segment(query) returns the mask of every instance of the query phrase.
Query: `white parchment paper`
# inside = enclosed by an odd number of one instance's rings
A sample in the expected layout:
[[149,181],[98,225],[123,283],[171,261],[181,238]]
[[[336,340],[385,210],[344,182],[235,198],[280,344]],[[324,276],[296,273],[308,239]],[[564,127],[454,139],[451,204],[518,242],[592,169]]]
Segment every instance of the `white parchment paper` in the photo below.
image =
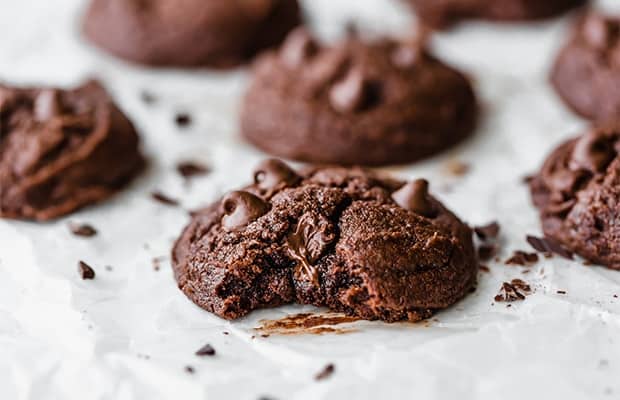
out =
[[[259,320],[319,309],[291,306],[256,312],[238,322],[226,322],[192,305],[176,288],[167,258],[172,242],[189,218],[184,210],[200,206],[249,181],[252,167],[265,156],[236,137],[238,104],[248,79],[245,70],[228,73],[144,69],[121,63],[89,47],[79,36],[79,17],[84,5],[80,0],[0,0],[0,79],[10,83],[72,85],[91,75],[100,77],[139,128],[151,165],[146,174],[113,200],[46,225],[0,220],[0,399],[257,399],[264,395],[276,399],[384,399],[393,398],[492,399],[555,398],[574,399],[620,399],[620,298],[620,273],[557,258],[543,259],[525,276],[521,269],[490,262],[491,273],[480,273],[478,290],[429,324],[355,323],[356,332],[344,335],[252,337]],[[563,107],[548,85],[547,72],[555,52],[566,36],[569,17],[547,23],[507,26],[472,24],[434,38],[434,48],[443,58],[473,75],[486,115],[475,137],[448,153],[413,166],[390,169],[400,177],[427,177],[440,198],[472,225],[497,220],[502,224],[502,260],[515,249],[527,249],[525,234],[540,234],[539,222],[521,178],[537,169],[550,148],[587,126]],[[414,19],[400,3],[386,0],[309,0],[304,3],[315,29],[328,39],[340,34],[344,22],[352,19],[372,31],[408,32]],[[492,300],[502,282],[519,276],[534,286],[535,294],[509,308]],[[209,164],[213,172],[186,185],[173,169],[178,161],[190,159]],[[69,221],[90,223],[100,231],[92,240],[74,237],[66,227]],[[455,158],[471,165],[471,171],[460,179],[445,174],[445,163]],[[181,200],[183,208],[167,207],[149,199],[152,190],[160,190]],[[98,274],[94,281],[82,281],[77,274],[78,259],[91,264]],[[182,131],[174,125],[174,114],[180,111],[190,112],[195,122]],[[217,349],[216,357],[199,359],[193,353],[206,342]],[[318,383],[313,378],[327,363],[335,363],[335,374]],[[149,107],[139,99],[144,88],[155,94],[159,100]],[[166,256],[159,271],[153,269],[152,258]],[[609,0],[604,6],[619,9],[618,0]],[[183,370],[189,364],[196,370],[192,375]]]

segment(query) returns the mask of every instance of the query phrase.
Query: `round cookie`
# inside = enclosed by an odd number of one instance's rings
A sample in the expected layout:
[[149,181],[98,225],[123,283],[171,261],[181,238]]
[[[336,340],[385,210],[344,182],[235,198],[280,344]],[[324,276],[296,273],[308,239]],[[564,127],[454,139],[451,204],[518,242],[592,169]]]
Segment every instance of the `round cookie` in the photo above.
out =
[[197,212],[174,246],[172,253],[173,270],[180,289],[197,305],[226,319],[236,319],[256,309],[296,302],[321,306],[369,320],[400,321],[417,321],[428,317],[436,311],[450,306],[466,295],[475,283],[477,271],[471,229],[428,193],[428,182],[421,180],[407,183],[380,176],[359,168],[312,168],[297,172],[278,160],[266,160],[255,170],[253,184],[239,191],[233,191],[202,211]]
[[79,208],[105,199],[120,189],[143,168],[144,160],[138,149],[139,140],[133,125],[114,104],[106,92],[97,82],[92,81],[74,90],[64,90],[48,88],[34,88],[28,89],[0,86],[0,217],[22,219],[47,220],[67,214]]
[[572,37],[559,54],[552,71],[551,78],[553,85],[566,104],[579,114],[589,119],[603,121],[620,119],[620,16],[612,17],[596,13],[590,13],[579,21]]
[[362,40],[355,34],[333,47],[322,47],[302,28],[291,33],[279,52],[271,52],[261,57],[255,67],[253,81],[244,99],[241,117],[241,133],[248,141],[269,153],[279,156],[308,162],[348,165],[384,165],[411,162],[432,155],[452,146],[472,133],[475,127],[478,109],[473,89],[465,76],[434,58],[427,52],[423,43],[416,40],[401,42],[389,39],[382,39],[371,42]]
[[530,183],[533,200],[540,211],[543,230],[545,234],[586,259],[613,269],[620,269],[620,122],[603,126],[595,127],[585,134],[560,145],[547,159],[540,172]]
[[190,67],[206,66],[220,68],[230,68],[246,62],[261,50],[279,44],[289,31],[301,23],[300,8],[296,0],[92,0],[84,18],[84,33],[96,45],[121,58],[137,63],[155,66]]
[[414,8],[419,18],[426,25],[437,28],[446,28],[463,20],[476,19],[499,21],[515,21],[543,19],[557,15],[569,10],[586,4],[589,0],[407,0]]

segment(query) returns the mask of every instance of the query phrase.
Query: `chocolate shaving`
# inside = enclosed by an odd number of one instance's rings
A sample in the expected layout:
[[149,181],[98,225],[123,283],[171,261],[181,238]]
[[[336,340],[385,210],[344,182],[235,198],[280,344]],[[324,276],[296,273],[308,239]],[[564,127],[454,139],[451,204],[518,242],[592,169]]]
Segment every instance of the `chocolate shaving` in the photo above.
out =
[[190,161],[184,161],[178,163],[176,167],[177,172],[184,178],[188,179],[193,177],[207,174],[209,172],[209,168],[199,163]]
[[173,199],[162,193],[158,191],[156,191],[151,193],[151,196],[154,200],[166,205],[173,206],[178,206],[179,204],[178,200]]
[[97,230],[93,227],[91,225],[85,224],[69,223],[69,228],[74,235],[84,237],[91,237],[96,235],[97,234]]
[[538,262],[539,258],[536,253],[529,253],[519,250],[515,250],[512,257],[505,261],[505,265],[517,265],[524,266]]
[[335,368],[334,364],[327,364],[329,365],[325,366],[323,370],[321,371],[316,375],[315,376],[315,380],[320,381],[328,378],[334,373],[335,369]]
[[200,356],[214,356],[216,353],[215,349],[209,344],[205,344],[205,345],[195,352],[195,355]]
[[528,235],[526,238],[527,242],[536,250],[543,253],[556,254],[572,261],[574,257],[572,252],[568,250],[561,246],[558,242],[551,238],[546,237],[544,238],[539,238],[534,236]]
[[527,295],[531,294],[531,286],[524,281],[520,279],[514,279],[510,282],[504,282],[501,287],[499,292],[494,298],[496,302],[508,302],[519,301],[524,300]]
[[475,227],[474,230],[476,234],[481,240],[486,241],[491,239],[495,239],[499,235],[500,229],[499,225],[495,220],[487,225]]
[[83,280],[90,280],[94,279],[96,274],[95,273],[94,269],[84,262],[83,261],[79,261],[78,265],[78,269],[80,276]]

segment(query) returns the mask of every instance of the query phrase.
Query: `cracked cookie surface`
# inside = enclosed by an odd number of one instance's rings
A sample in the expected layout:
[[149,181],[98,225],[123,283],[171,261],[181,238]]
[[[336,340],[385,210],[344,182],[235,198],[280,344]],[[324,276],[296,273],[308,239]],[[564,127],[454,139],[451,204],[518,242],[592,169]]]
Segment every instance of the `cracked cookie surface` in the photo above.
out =
[[244,99],[241,116],[241,133],[249,142],[273,155],[310,162],[344,165],[381,165],[411,162],[433,155],[456,144],[472,134],[476,125],[478,110],[475,94],[469,81],[463,74],[439,61],[427,51],[424,37],[400,41],[384,38],[365,40],[352,33],[345,40],[331,47],[321,45],[307,32],[301,28],[292,32],[279,50],[263,55],[255,64],[253,81]]
[[470,229],[428,193],[428,182],[421,180],[405,183],[358,168],[311,168],[297,172],[278,160],[267,160],[257,168],[254,183],[240,191],[234,191],[195,215],[176,243],[172,253],[173,270],[180,289],[197,305],[224,318],[231,319],[240,317],[255,309],[291,303],[312,304],[371,320],[400,321],[417,321],[453,304],[467,294],[475,283],[477,270]]
[[0,86],[0,217],[24,219],[47,220],[70,213],[82,207],[105,199],[119,190],[144,167],[144,160],[138,149],[139,138],[132,124],[116,106],[101,85],[92,81],[71,91],[51,88],[34,88],[28,89]]
[[220,68],[230,68],[246,62],[263,49],[278,45],[290,30],[301,23],[300,8],[296,0],[92,0],[84,18],[84,31],[89,40],[101,48],[121,58],[137,63],[155,66],[188,67],[206,66]]
[[592,120],[603,121],[616,120],[620,119],[620,16],[610,16],[597,13],[590,13],[582,18],[577,24],[572,37],[558,55],[551,73],[551,81],[557,92],[568,106],[582,116]]
[[547,159],[540,172],[530,183],[533,200],[540,211],[543,230],[545,234],[586,259],[613,269],[620,269],[620,123],[595,126],[588,132],[559,146]]

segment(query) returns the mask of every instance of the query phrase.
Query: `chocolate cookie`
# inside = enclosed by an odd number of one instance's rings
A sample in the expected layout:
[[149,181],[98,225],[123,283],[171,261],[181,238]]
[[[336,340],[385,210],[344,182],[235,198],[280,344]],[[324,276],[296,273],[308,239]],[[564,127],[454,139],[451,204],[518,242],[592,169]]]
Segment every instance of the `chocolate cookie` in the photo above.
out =
[[114,104],[104,89],[97,82],[93,81],[73,90],[38,88],[26,89],[0,86],[0,217],[25,219],[46,220],[60,216],[108,197],[118,190],[140,171],[144,162],[138,150],[138,137],[132,124]]
[[387,39],[367,42],[354,35],[333,47],[321,46],[301,28],[291,33],[279,51],[264,55],[257,63],[253,82],[244,99],[241,120],[241,130],[244,137],[258,147],[277,156],[319,163],[380,165],[410,162],[432,155],[457,143],[473,132],[476,123],[477,105],[473,90],[467,78],[460,73],[437,60],[426,51],[423,41],[413,40],[403,42]]
[[467,294],[476,280],[477,263],[474,255],[471,229],[428,193],[428,183],[423,180],[404,183],[357,168],[313,168],[297,173],[278,160],[267,160],[255,170],[253,184],[239,191],[234,191],[195,215],[176,243],[172,253],[173,269],[180,288],[197,305],[224,318],[231,319],[240,317],[255,309],[275,306],[294,302],[322,306],[362,318],[395,321],[405,320],[416,321],[430,316],[435,311],[450,306]]
[[579,114],[589,119],[598,120],[605,120],[620,119],[620,16],[610,17],[595,13],[591,13],[579,21],[572,37],[568,43],[559,54],[552,71],[551,77],[554,87],[566,103]]
[[557,15],[576,7],[586,4],[589,0],[408,0],[413,6],[418,16],[426,25],[437,28],[445,28],[463,20],[476,19],[499,21],[515,21],[543,19]]
[[620,122],[604,126],[595,127],[582,136],[571,140],[558,147],[548,158],[539,174],[531,182],[531,190],[534,202],[540,211],[543,229],[545,234],[586,259],[613,269],[620,269]]
[[84,21],[84,32],[93,43],[121,58],[137,63],[158,66],[173,66],[186,67],[207,66],[221,68],[232,67],[245,62],[261,50],[279,44],[289,31],[301,22],[298,0],[97,0],[92,0]]

